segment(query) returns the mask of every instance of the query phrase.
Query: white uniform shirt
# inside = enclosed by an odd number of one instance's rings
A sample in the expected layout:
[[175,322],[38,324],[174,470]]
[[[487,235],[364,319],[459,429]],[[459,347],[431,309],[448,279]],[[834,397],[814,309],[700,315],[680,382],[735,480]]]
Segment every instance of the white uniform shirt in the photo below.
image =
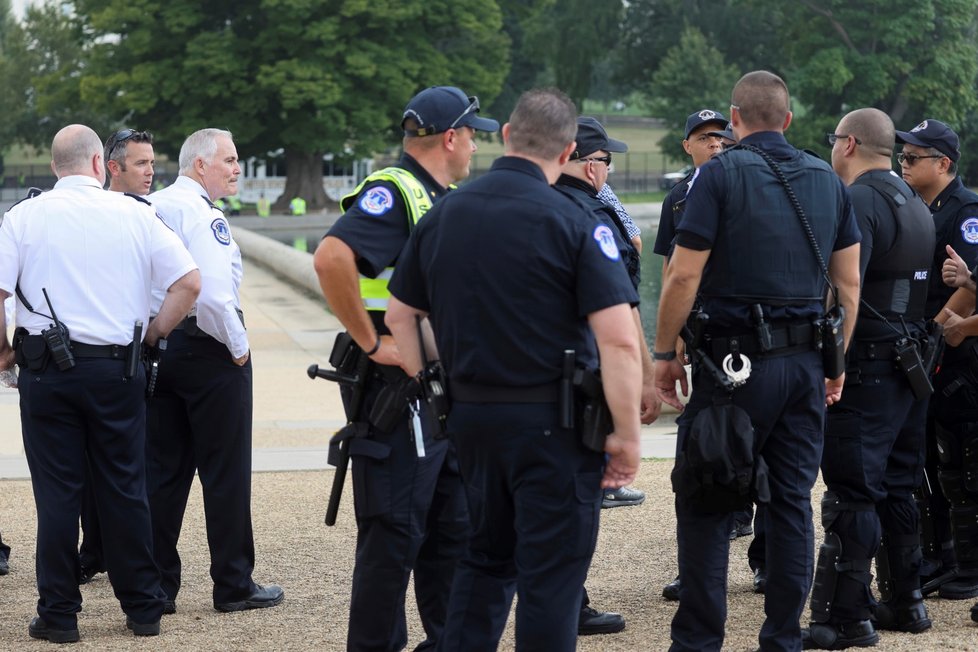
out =
[[[197,266],[176,235],[158,218],[152,207],[131,197],[103,190],[95,178],[84,176],[68,176],[59,180],[51,191],[18,203],[6,213],[0,226],[0,289],[15,295],[17,284],[36,313],[51,314],[42,292],[45,287],[58,319],[67,326],[72,341],[96,345],[126,345],[131,342],[136,319],[148,325],[152,287],[167,288]],[[29,311],[17,297],[17,324],[35,335],[51,326],[52,319]]]
[[[237,313],[240,305],[239,288],[243,274],[240,249],[232,237],[228,223],[222,212],[211,204],[203,187],[191,178],[181,175],[169,186],[148,196],[159,214],[185,244],[201,271],[201,289],[195,308],[197,324],[199,328],[227,346],[233,357],[240,358],[250,350],[246,331]],[[159,295],[154,307],[161,303],[163,295]]]

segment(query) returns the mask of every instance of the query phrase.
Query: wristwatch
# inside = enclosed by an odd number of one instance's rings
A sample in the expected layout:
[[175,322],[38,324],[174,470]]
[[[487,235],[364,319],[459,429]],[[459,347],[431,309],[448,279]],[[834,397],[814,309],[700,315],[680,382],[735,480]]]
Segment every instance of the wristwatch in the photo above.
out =
[[670,361],[676,359],[677,355],[675,350],[665,352],[661,352],[653,351],[652,356],[653,360],[660,361]]

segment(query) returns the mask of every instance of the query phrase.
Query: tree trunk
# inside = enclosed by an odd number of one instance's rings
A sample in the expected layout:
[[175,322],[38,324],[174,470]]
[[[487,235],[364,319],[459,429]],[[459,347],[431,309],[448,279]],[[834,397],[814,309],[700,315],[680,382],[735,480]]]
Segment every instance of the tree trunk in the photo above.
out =
[[287,213],[290,201],[296,196],[300,196],[307,201],[307,211],[318,211],[328,207],[334,207],[335,203],[328,198],[324,190],[322,180],[323,174],[322,170],[323,152],[315,152],[309,153],[286,149],[285,153],[287,174],[284,191],[272,207],[272,211]]

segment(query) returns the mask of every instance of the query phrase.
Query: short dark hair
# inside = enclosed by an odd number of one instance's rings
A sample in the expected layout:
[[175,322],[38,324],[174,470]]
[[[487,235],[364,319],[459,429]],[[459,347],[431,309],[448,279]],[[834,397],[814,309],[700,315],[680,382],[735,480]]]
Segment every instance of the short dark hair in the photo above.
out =
[[577,133],[577,110],[570,98],[560,90],[552,88],[526,90],[520,97],[509,119],[509,145],[514,152],[541,158],[547,160],[556,159],[569,144],[574,141]]
[[731,105],[739,111],[741,119],[748,127],[780,131],[790,109],[790,98],[786,84],[779,76],[767,71],[754,71],[744,75],[736,84],[732,93]]
[[106,166],[109,160],[113,160],[117,162],[122,170],[125,171],[125,159],[127,147],[129,142],[145,143],[153,144],[153,137],[151,133],[147,131],[138,131],[128,128],[117,131],[107,139],[104,149],[104,159]]
[[891,156],[895,145],[895,128],[891,118],[884,112],[876,108],[868,107],[855,110],[845,115],[839,123],[839,131],[844,134],[853,136],[859,139],[862,146],[881,156]]

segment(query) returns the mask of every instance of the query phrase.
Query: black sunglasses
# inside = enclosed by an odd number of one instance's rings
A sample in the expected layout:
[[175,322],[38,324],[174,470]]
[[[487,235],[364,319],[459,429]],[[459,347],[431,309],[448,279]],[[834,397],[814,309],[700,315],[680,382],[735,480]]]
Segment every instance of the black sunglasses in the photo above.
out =
[[468,107],[453,121],[449,127],[449,129],[455,129],[461,120],[466,116],[472,113],[478,113],[480,109],[479,99],[475,96],[471,96],[467,98],[470,103]]
[[602,162],[609,166],[611,165],[612,160],[612,156],[610,153],[605,156],[601,157],[591,157],[578,159],[579,162],[587,162],[589,161]]
[[944,155],[939,154],[937,155],[919,155],[901,152],[896,155],[897,162],[902,163],[906,162],[908,166],[913,166],[919,159],[937,159],[944,158]]
[[109,140],[107,147],[109,159],[120,144],[134,138],[140,142],[150,142],[152,138],[151,132],[139,131],[128,128],[116,132]]

